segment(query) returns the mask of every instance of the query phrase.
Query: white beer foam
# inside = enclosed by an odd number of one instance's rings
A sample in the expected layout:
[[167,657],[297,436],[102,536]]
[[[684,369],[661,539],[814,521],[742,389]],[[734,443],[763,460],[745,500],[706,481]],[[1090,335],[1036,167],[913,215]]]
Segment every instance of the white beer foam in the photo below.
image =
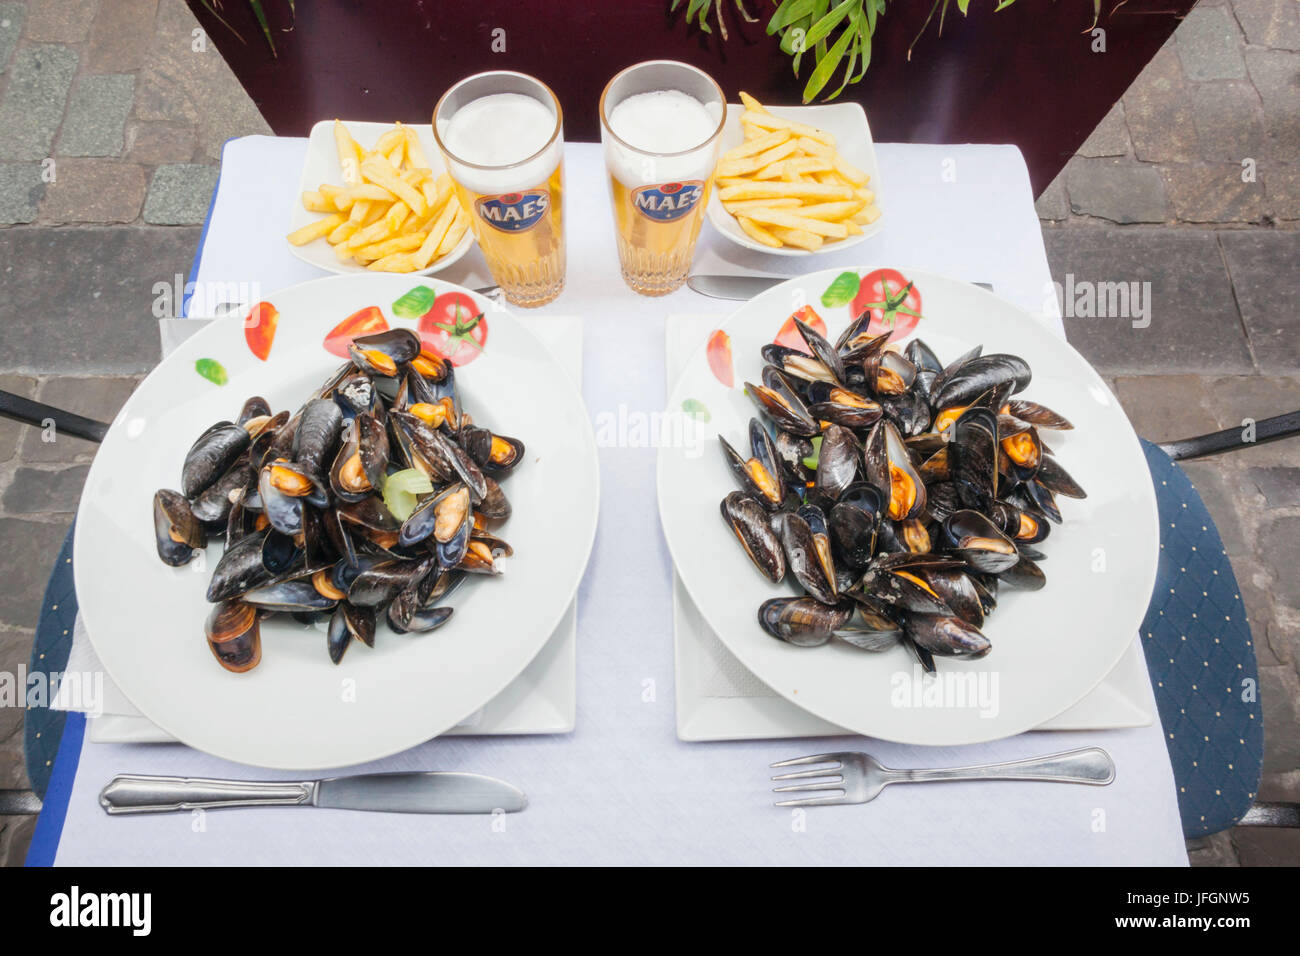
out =
[[[717,142],[705,145],[721,122],[723,105],[719,103],[704,104],[687,93],[676,90],[663,90],[633,95],[617,104],[610,113],[608,122],[615,135],[634,149],[628,149],[603,130],[606,160],[609,170],[627,187],[706,179],[711,172],[716,156]],[[636,152],[636,149],[657,153],[676,153],[693,150],[681,156],[649,156]]]
[[[517,93],[499,93],[482,97],[467,104],[450,117],[439,119],[438,135],[454,157],[448,157],[450,172],[462,185],[474,192],[493,195],[543,185],[559,164],[563,147],[562,136],[536,158],[520,166],[511,165],[532,157],[545,147],[555,129],[556,117],[549,107],[531,96]],[[476,168],[465,163],[481,166],[511,166],[502,170]]]

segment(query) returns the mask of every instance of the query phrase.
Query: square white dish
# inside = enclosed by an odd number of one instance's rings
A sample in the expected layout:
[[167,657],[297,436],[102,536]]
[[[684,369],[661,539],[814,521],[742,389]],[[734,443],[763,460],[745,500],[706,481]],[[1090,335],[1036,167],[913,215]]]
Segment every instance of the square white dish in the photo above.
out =
[[[317,221],[324,214],[307,211],[301,203],[301,193],[317,189],[323,183],[341,183],[343,175],[333,136],[333,120],[322,120],[314,125],[309,135],[307,152],[297,192],[291,205],[292,210],[288,233]],[[337,274],[374,273],[352,261],[340,261],[331,246],[322,238],[302,246],[287,245],[292,254],[301,260],[324,271]],[[392,124],[360,121],[343,121],[353,137],[363,148],[370,148],[381,136],[392,128]],[[409,124],[415,129],[429,166],[436,177],[446,170],[434,141],[431,124]],[[467,231],[455,248],[425,269],[410,275],[432,275],[459,260],[474,243],[473,232]]]
[[[876,195],[876,204],[883,214],[874,222],[862,227],[862,233],[826,243],[819,250],[812,251],[790,247],[774,248],[759,243],[744,233],[735,217],[726,211],[715,187],[712,192],[707,209],[707,217],[714,229],[733,242],[746,248],[772,255],[796,257],[807,257],[850,248],[879,233],[884,227],[886,213],[874,144],[865,111],[855,102],[803,106],[767,106],[767,110],[773,115],[820,129],[835,136],[836,148],[845,159],[870,177],[867,185]],[[727,120],[721,135],[720,152],[724,154],[744,141],[740,117],[746,110],[741,104],[728,104]]]

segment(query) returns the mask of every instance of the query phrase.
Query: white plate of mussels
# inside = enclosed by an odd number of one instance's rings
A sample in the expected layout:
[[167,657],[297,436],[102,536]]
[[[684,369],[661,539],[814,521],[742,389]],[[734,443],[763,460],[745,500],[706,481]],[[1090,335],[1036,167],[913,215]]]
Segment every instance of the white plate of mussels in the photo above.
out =
[[577,387],[538,339],[511,315],[468,290],[433,278],[370,275],[326,278],[279,291],[244,315],[219,318],[184,342],[144,380],[115,419],[88,474],[77,522],[74,563],[79,603],[93,646],[113,680],[148,719],[186,744],[233,761],[281,769],[318,769],[359,763],[401,751],[448,730],[494,697],[526,667],[552,634],[575,594],[594,539],[599,492],[595,440]]
[[974,285],[918,271],[832,269],[789,280],[742,305],[689,361],[670,396],[669,413],[694,422],[685,440],[659,451],[658,488],[661,522],[681,580],[710,627],[751,672],[791,702],[837,726],[868,736],[910,744],[957,745],[1003,738],[1039,726],[1084,698],[1121,660],[1146,612],[1156,574],[1159,538],[1155,496],[1140,444],[1114,396],[1082,356],[1030,315]]

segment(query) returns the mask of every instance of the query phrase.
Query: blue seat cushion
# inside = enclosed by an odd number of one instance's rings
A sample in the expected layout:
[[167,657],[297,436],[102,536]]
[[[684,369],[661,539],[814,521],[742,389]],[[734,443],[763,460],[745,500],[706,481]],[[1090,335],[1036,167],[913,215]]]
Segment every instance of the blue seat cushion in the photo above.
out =
[[1182,469],[1156,445],[1142,441],[1158,499],[1161,545],[1157,580],[1141,636],[1174,773],[1184,833],[1190,838],[1208,835],[1235,825],[1254,802],[1261,778],[1263,754],[1263,727],[1257,667],[1252,636],[1237,582],[1217,529],[1198,492]]

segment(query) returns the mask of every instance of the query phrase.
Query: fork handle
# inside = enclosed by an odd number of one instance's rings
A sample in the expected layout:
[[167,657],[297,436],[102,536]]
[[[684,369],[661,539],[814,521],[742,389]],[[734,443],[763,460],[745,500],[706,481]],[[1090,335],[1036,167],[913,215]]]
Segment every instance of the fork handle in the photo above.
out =
[[1106,751],[1094,747],[1009,762],[946,769],[890,770],[890,783],[981,780],[1009,780],[1077,783],[1100,786],[1111,783],[1115,775],[1114,763]]

